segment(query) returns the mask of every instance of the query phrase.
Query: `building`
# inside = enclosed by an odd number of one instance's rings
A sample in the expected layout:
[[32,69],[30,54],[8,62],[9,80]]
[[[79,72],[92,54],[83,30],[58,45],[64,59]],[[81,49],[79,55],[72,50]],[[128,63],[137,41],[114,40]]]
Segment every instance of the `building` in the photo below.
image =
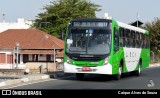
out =
[[28,21],[28,19],[26,22],[24,18],[19,18],[18,17],[17,22],[11,22],[13,23],[2,21],[4,22],[0,22],[0,33],[6,30],[11,29],[29,29],[31,27],[32,23],[32,21]]
[[[38,69],[42,64],[44,68],[44,69],[51,70],[49,69],[53,70],[53,66],[55,69],[56,63],[61,62],[62,62],[63,57],[63,53],[64,43],[63,41],[55,37],[50,35],[45,32],[35,29],[10,29],[0,33],[0,69],[16,69],[14,68],[23,69],[27,69],[25,68],[32,69]],[[17,50],[18,52],[18,56],[17,55]],[[17,57],[18,58],[18,62],[17,59]]]
[[105,12],[103,17],[101,18],[106,19],[112,19],[111,15],[110,17],[109,14]]
[[129,24],[130,25],[137,27],[141,27],[144,23],[138,20]]

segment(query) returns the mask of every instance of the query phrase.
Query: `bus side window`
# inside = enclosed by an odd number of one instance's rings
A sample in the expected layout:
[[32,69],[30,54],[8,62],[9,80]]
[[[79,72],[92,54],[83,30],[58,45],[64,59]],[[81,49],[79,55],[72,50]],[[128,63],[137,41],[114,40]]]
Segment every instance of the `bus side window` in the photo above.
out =
[[135,31],[132,31],[132,48],[135,48]]
[[123,47],[123,42],[124,44],[123,40],[123,36],[124,38],[123,33],[123,28],[120,28],[119,32],[120,30],[120,46]]
[[132,46],[132,39],[131,34],[131,30],[128,30],[128,42],[130,49]]
[[142,33],[142,37],[141,42],[142,40],[141,47],[144,48],[145,48],[145,35],[143,34]]
[[125,29],[125,47],[128,47],[128,41],[127,36],[128,38],[128,32],[127,31],[129,30]]
[[123,30],[123,47],[126,47],[126,43],[125,38],[126,34],[125,36],[126,33],[126,30],[124,28]]
[[130,30],[128,29],[126,29],[126,47],[130,47]]
[[139,40],[140,48],[144,47],[142,46],[143,42],[143,34],[141,33],[139,33]]
[[136,47],[139,48],[141,47],[140,42],[141,42],[139,32],[136,32]]
[[119,41],[118,30],[114,29],[114,52],[118,51],[119,47]]

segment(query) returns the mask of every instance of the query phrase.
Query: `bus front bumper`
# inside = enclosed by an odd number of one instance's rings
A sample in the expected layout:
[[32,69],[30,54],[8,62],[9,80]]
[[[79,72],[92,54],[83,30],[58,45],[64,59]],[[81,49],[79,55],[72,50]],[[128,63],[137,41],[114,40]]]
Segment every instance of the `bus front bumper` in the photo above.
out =
[[108,64],[100,66],[94,67],[87,67],[87,68],[91,69],[86,71],[82,70],[83,68],[83,67],[70,64],[69,65],[66,61],[64,64],[64,72],[67,73],[81,73],[96,74],[110,74],[111,76],[112,72],[112,65],[108,63]]

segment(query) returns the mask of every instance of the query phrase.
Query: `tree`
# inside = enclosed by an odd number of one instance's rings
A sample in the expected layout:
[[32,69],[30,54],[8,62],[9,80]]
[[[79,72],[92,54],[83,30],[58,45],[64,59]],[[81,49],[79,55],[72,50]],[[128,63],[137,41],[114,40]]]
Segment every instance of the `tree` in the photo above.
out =
[[145,24],[145,28],[150,32],[150,45],[151,51],[153,51],[156,55],[157,53],[157,57],[159,55],[160,57],[160,19],[159,18],[155,18],[154,21],[153,20],[150,24],[149,22]]
[[88,0],[57,0],[49,3],[51,3],[51,5],[47,5],[42,9],[46,11],[43,13],[38,14],[37,18],[32,26],[38,29],[42,30],[49,33],[50,34],[57,37],[61,37],[61,33],[64,32],[66,32],[66,29],[67,25],[71,19],[84,18],[94,18],[96,17],[95,13],[96,11],[100,11],[102,9],[99,9],[100,5],[95,5],[97,4],[92,3]]

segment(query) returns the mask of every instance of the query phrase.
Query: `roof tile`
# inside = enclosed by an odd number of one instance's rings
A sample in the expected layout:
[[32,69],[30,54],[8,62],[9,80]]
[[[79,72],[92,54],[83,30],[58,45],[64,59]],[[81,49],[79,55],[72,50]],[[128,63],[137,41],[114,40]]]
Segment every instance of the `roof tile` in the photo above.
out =
[[64,41],[59,39],[44,32],[37,29],[10,29],[5,31],[1,33],[0,34],[0,49],[13,49],[16,45],[17,41],[19,44],[21,49],[54,49],[52,48],[59,49],[63,49],[64,47]]

